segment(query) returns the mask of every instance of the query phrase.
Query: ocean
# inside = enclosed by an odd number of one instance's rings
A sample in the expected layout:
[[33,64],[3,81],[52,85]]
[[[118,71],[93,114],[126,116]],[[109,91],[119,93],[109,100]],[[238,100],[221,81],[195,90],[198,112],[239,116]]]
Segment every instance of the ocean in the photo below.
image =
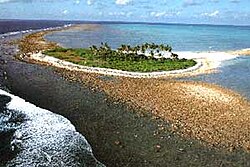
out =
[[67,167],[94,166],[104,166],[94,156],[90,145],[83,135],[76,131],[75,127],[69,120],[62,116],[36,106],[19,97],[7,92],[7,88],[3,86],[3,78],[6,77],[4,71],[1,71],[1,67],[4,63],[1,58],[3,56],[10,56],[15,54],[18,49],[8,44],[8,41],[12,39],[17,39],[22,36],[33,31],[58,28],[72,25],[76,22],[60,21],[33,21],[11,20],[0,20],[0,166],[32,167],[39,166],[50,167],[63,166]]
[[57,32],[47,36],[47,39],[58,42],[63,46],[68,47],[78,48],[83,47],[88,47],[92,45],[100,45],[101,42],[108,42],[112,48],[116,48],[122,44],[128,44],[132,45],[141,44],[147,42],[152,43],[152,42],[160,44],[169,44],[173,47],[173,51],[219,51],[236,50],[248,48],[250,47],[250,26],[232,26],[210,25],[197,25],[175,24],[129,24],[101,23],[99,28],[92,30],[87,31],[75,30],[70,30],[59,32]]
[[[98,166],[103,166],[94,157],[90,146],[84,136],[76,131],[74,126],[65,118],[50,111],[38,107],[28,102],[23,99],[5,91],[1,81],[4,75],[0,73],[0,167],[1,166],[83,166],[86,161],[83,157],[87,157],[93,163]],[[102,42],[108,42],[114,49],[123,43],[133,45],[150,42],[169,44],[173,47],[173,51],[188,51],[193,52],[238,50],[250,48],[250,26],[228,26],[206,25],[163,24],[157,24],[107,23],[99,23],[98,29],[85,31],[71,30],[57,32],[46,36],[48,40],[54,41],[59,43],[63,46],[76,48],[81,47],[88,47],[91,45],[98,45]],[[203,81],[217,84],[236,91],[250,99],[250,57],[244,56],[225,61],[218,68],[219,73],[202,75],[189,78],[179,78],[186,80],[192,80]],[[62,27],[80,23],[92,23],[90,22],[50,21],[43,20],[39,21],[15,20],[0,20],[0,43],[10,39],[20,37],[24,34],[39,30]],[[0,57],[7,53],[2,48],[6,46],[0,45]]]
[[209,74],[200,75],[192,77],[186,78],[180,78],[180,81],[181,80],[202,81],[222,86],[226,88],[228,88],[235,91],[240,94],[244,97],[250,100],[250,57],[248,56],[241,56],[234,59],[231,59],[223,62],[220,67],[217,68],[218,72]]
[[[152,42],[160,44],[170,44],[173,48],[173,52],[178,51],[178,53],[183,51],[186,52],[203,52],[232,51],[250,48],[250,26],[211,25],[198,25],[176,24],[151,24],[147,23],[143,24],[129,24],[101,23],[99,28],[87,31],[75,30],[70,30],[62,31],[47,35],[46,39],[60,43],[61,46],[74,48],[87,47],[94,45],[100,45],[101,42],[108,42],[112,48],[116,48],[122,44],[126,44],[135,45],[147,42],[151,43]],[[230,59],[222,62],[218,68],[218,73],[201,75],[195,77],[183,78],[179,78],[182,80],[187,80],[202,81],[220,85],[223,87],[231,89],[250,99],[250,86],[249,82],[250,78],[250,56],[241,56],[234,59]]]
[[[20,98],[0,89],[0,135],[2,143],[0,144],[1,148],[0,147],[1,152],[0,159],[9,160],[3,165],[10,166],[27,166],[31,167],[34,166],[54,167],[59,166],[72,167],[85,166],[88,164],[94,166],[104,166],[96,160],[92,152],[91,147],[85,138],[79,133],[75,129],[71,122],[62,116],[55,114],[52,112],[38,107]],[[7,152],[8,156],[8,159],[3,159]],[[0,161],[0,165],[4,162]]]

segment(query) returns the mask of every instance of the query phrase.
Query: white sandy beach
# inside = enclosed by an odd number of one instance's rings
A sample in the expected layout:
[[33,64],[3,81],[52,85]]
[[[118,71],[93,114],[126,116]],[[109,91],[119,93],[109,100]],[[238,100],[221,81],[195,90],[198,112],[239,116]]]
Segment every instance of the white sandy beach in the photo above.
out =
[[236,58],[237,56],[236,54],[232,54],[224,52],[176,52],[179,56],[179,58],[194,59],[198,63],[196,65],[187,69],[170,71],[152,72],[143,73],[141,72],[131,72],[119,70],[100,68],[94,67],[90,67],[79,65],[42,54],[41,52],[37,53],[30,54],[29,59],[36,61],[43,62],[56,67],[63,68],[70,70],[80,71],[84,72],[97,73],[107,75],[120,76],[138,78],[148,78],[171,77],[176,77],[184,75],[195,75],[213,72],[220,66],[223,61]]

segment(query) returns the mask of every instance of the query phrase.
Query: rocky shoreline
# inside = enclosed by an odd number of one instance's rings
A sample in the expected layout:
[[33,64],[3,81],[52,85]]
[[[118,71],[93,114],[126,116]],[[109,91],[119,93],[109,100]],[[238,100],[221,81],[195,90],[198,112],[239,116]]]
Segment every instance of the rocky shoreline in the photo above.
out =
[[239,95],[229,90],[227,90],[218,86],[202,83],[192,82],[185,82],[162,79],[138,79],[118,77],[109,77],[101,75],[93,75],[80,72],[75,72],[59,69],[59,71],[65,77],[94,87],[98,90],[102,90],[110,96],[129,105],[133,108],[137,108],[138,110],[142,110],[147,113],[153,114],[155,118],[159,118],[171,122],[172,130],[186,137],[200,140],[211,146],[216,146],[223,147],[227,149],[243,148],[249,150],[250,146],[248,142],[248,136],[250,125],[248,120],[250,117],[250,106],[248,101],[244,99]]
[[[108,166],[166,166],[167,163],[170,166],[204,166],[209,164],[211,166],[248,166],[249,158],[249,134],[250,124],[248,118],[250,118],[249,102],[234,92],[209,84],[194,82],[183,82],[172,80],[167,78],[159,79],[140,79],[112,76],[75,71],[53,67],[46,64],[41,65],[28,63],[13,59],[8,61],[4,69],[8,78],[5,82],[13,93],[21,96],[37,105],[48,109],[66,117],[75,125],[79,132],[86,134],[86,137],[92,146],[97,158],[102,162]],[[3,60],[10,59],[9,56],[1,59]]]
[[[211,145],[219,145],[231,149],[237,147],[242,147],[246,149],[250,148],[250,143],[244,141],[249,137],[235,131],[230,131],[232,126],[239,127],[234,129],[240,129],[250,130],[250,124],[243,127],[239,122],[243,123],[244,121],[248,122],[246,117],[241,117],[241,115],[250,114],[250,110],[248,102],[235,93],[219,87],[207,84],[194,82],[180,82],[172,80],[152,79],[142,79],[142,74],[138,76],[138,73],[133,73],[132,78],[122,77],[127,74],[119,73],[122,76],[111,76],[112,80],[116,80],[115,84],[109,79],[104,80],[98,78],[105,78],[105,75],[100,74],[100,69],[97,70],[96,74],[92,74],[93,70],[92,68],[83,69],[79,66],[44,55],[38,54],[32,54],[27,57],[28,61],[32,61],[44,63],[48,66],[57,67],[59,72],[63,74],[63,76],[72,80],[76,80],[80,82],[84,81],[84,84],[88,83],[88,86],[94,86],[108,94],[108,95],[124,102],[134,107],[148,111],[156,116],[171,122],[174,129],[185,136],[192,137],[205,141]],[[39,41],[43,40],[43,34],[38,34],[38,36],[26,38]],[[44,42],[45,47],[42,49],[47,49],[48,44],[55,48],[57,44]],[[104,73],[112,74],[114,75],[114,70],[109,71],[104,71]],[[228,127],[222,124],[222,119],[227,122]],[[228,115],[228,117],[221,118],[222,116]],[[199,124],[195,124],[197,120],[199,120]],[[133,79],[133,77],[139,77],[138,79]],[[238,118],[234,118],[236,114]],[[212,128],[216,126],[216,130]],[[233,113],[232,115],[226,113]],[[215,121],[213,122],[206,122],[208,121]],[[238,140],[239,137],[242,141]]]
[[[203,74],[214,72],[216,72],[216,68],[217,68],[221,61],[237,57],[237,53],[231,54],[223,52],[205,53],[207,52],[201,53],[197,53],[179,52],[181,58],[194,59],[197,63],[195,66],[185,69],[171,71],[151,72],[146,73],[136,72],[132,72],[110,69],[100,68],[94,67],[90,67],[79,65],[45,55],[42,54],[42,51],[49,49],[53,49],[60,46],[58,44],[45,40],[44,36],[50,33],[52,33],[59,30],[50,30],[48,31],[44,31],[32,34],[26,36],[21,40],[19,42],[21,52],[19,54],[18,58],[19,58],[28,62],[37,62],[37,63],[50,65],[61,68],[65,68],[69,70],[82,71],[82,72],[103,74],[108,75],[120,76],[136,78],[151,78],[174,77],[192,76],[196,75]],[[78,25],[71,27],[67,27],[66,30],[71,29],[78,29],[85,30],[98,28],[98,25]],[[223,58],[220,60],[216,59],[217,55],[222,55]]]

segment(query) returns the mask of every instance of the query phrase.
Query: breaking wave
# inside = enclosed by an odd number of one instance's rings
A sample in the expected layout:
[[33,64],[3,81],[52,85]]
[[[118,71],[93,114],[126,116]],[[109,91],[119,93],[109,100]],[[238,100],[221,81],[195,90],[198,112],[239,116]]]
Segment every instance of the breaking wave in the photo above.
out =
[[68,166],[72,167],[85,166],[105,166],[98,161],[97,161],[92,152],[91,147],[87,141],[75,128],[71,123],[71,122],[62,116],[58,115],[27,102],[23,99],[8,93],[0,89],[0,135],[1,139],[0,158],[1,162],[6,161],[4,165],[21,167],[28,166],[30,167],[35,166]]

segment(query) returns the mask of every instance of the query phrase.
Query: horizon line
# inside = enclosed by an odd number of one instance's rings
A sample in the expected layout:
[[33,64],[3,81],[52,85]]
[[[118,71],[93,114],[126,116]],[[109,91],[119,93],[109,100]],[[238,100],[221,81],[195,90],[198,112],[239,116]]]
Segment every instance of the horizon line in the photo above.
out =
[[16,20],[23,21],[60,21],[64,22],[65,21],[74,22],[91,23],[91,24],[95,23],[100,24],[100,23],[115,24],[145,24],[162,25],[199,25],[216,26],[240,26],[249,27],[250,25],[246,24],[221,24],[203,23],[194,23],[176,22],[159,22],[141,21],[122,21],[102,20],[104,21],[98,20],[77,20],[61,19],[63,20],[57,19],[59,20],[55,19],[4,19],[0,18],[0,21],[12,21]]

